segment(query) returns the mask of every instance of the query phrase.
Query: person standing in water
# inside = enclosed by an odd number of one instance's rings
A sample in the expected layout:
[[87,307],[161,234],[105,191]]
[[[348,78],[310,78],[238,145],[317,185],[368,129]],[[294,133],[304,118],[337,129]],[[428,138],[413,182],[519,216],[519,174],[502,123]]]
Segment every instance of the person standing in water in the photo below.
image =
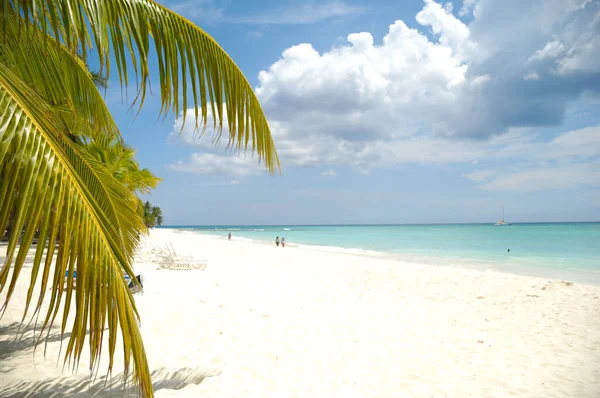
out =
[[285,245],[285,237],[282,237],[281,240],[281,246],[284,247]]
[[228,240],[231,240],[231,233],[229,232],[228,236]]
[[280,236],[277,236],[275,242],[277,247],[278,247],[280,242],[279,237]]

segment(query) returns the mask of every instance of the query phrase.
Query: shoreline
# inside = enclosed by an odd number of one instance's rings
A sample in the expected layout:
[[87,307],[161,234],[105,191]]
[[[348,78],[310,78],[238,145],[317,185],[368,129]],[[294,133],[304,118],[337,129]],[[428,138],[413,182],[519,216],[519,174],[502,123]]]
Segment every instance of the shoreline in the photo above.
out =
[[[504,262],[492,259],[486,260],[449,255],[445,256],[410,254],[406,254],[358,248],[349,248],[338,246],[297,243],[287,241],[285,247],[296,248],[319,252],[344,254],[376,259],[396,261],[405,264],[419,264],[436,267],[450,267],[458,269],[466,269],[484,272],[496,272],[514,275],[556,280],[565,280],[585,285],[600,286],[600,270],[578,269],[573,268],[567,269],[562,269],[551,267],[544,267],[537,264],[528,264],[517,259],[509,262]],[[162,227],[156,229],[173,231],[177,233],[188,234],[195,236],[201,236],[217,240],[227,240],[226,235],[212,234],[213,230],[192,229],[169,227]],[[265,246],[274,246],[273,242],[266,240],[232,235],[232,241],[243,242]],[[221,232],[236,231],[236,229],[224,229],[217,230]]]

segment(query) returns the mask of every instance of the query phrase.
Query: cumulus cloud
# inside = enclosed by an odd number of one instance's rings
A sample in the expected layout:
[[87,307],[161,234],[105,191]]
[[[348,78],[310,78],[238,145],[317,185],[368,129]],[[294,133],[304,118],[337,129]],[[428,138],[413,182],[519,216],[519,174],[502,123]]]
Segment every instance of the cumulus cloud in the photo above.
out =
[[449,48],[462,59],[469,55],[464,50],[475,50],[475,43],[469,41],[470,32],[468,27],[461,21],[452,14],[452,3],[447,3],[446,8],[432,0],[425,0],[425,6],[416,16],[416,21],[421,25],[425,27],[430,27],[431,30],[438,39],[439,45],[443,48]]
[[[411,29],[401,19],[393,23],[380,43],[367,31],[347,35],[347,43],[320,53],[309,43],[301,43],[283,51],[281,58],[260,73],[256,91],[269,118],[283,160],[294,165],[342,164],[364,169],[379,164],[428,161],[441,162],[470,161],[478,159],[485,146],[478,144],[481,140],[493,144],[494,138],[516,128],[555,125],[562,121],[567,104],[585,91],[600,92],[600,64],[591,51],[596,45],[595,33],[600,25],[594,22],[594,16],[600,11],[599,2],[551,0],[521,24],[523,10],[538,10],[536,1],[511,0],[501,3],[485,0],[463,2],[463,9],[473,10],[474,20],[467,25],[454,15],[450,6],[444,6],[432,0],[425,0],[423,8],[415,17],[421,29]],[[432,40],[425,33],[426,29],[432,33]]]
[[528,63],[538,62],[550,58],[555,58],[561,55],[565,52],[565,46],[559,41],[556,40],[549,42],[545,45],[543,49],[537,51],[528,59]]
[[[402,20],[395,21],[382,39],[377,39],[369,32],[348,33],[347,42],[320,53],[309,43],[300,43],[284,50],[280,58],[259,74],[256,92],[267,115],[283,167],[300,166],[321,167],[325,170],[349,167],[366,174],[374,167],[391,167],[408,163],[427,164],[478,164],[479,169],[464,173],[464,177],[487,189],[509,189],[509,180],[540,187],[530,182],[542,179],[542,170],[547,169],[559,176],[577,172],[573,181],[582,181],[596,175],[587,168],[598,156],[598,127],[570,132],[554,138],[536,134],[536,127],[557,125],[562,122],[568,105],[587,91],[594,99],[600,91],[600,2],[581,0],[547,0],[542,8],[535,0],[464,0],[458,15],[473,14],[469,24],[455,16],[451,6],[425,0],[423,7],[415,16],[418,28],[411,28]],[[187,143],[209,151],[213,142],[208,136],[198,140],[192,126],[181,128],[176,122],[173,135]],[[205,159],[198,155],[171,167],[181,170],[207,170]],[[509,170],[489,164],[507,161],[517,165]]]
[[419,14],[419,21],[430,24],[434,30],[448,46],[430,42],[425,35],[407,27],[403,20],[393,23],[381,46],[375,46],[373,37],[368,31],[348,35],[349,45],[338,47],[321,55],[309,44],[300,44],[284,51],[281,59],[259,74],[259,84],[256,91],[271,120],[281,123],[282,135],[292,137],[312,135],[328,136],[349,141],[368,141],[373,139],[412,135],[427,120],[431,121],[428,127],[443,135],[473,133],[473,126],[459,130],[455,119],[468,105],[470,92],[481,90],[486,78],[480,78],[474,86],[467,85],[467,67],[460,57],[471,48],[463,24],[434,2],[428,2],[425,13]]
[[459,16],[464,16],[469,14],[472,13],[476,5],[478,0],[463,0],[462,6],[459,12]]

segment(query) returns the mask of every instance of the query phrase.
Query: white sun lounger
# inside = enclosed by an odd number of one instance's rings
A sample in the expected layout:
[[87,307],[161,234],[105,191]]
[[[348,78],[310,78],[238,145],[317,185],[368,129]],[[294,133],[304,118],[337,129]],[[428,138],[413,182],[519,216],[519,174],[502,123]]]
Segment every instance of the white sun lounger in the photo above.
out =
[[130,290],[132,294],[136,294],[137,293],[142,292],[143,286],[143,278],[141,274],[140,275],[136,275],[137,283],[134,280],[133,282],[129,276],[130,275],[124,274],[124,278],[127,283]]
[[157,261],[161,268],[173,270],[201,270],[206,268],[207,264],[207,260],[198,260],[191,256],[181,256],[177,254],[172,244],[168,243],[165,250],[161,253],[157,254]]

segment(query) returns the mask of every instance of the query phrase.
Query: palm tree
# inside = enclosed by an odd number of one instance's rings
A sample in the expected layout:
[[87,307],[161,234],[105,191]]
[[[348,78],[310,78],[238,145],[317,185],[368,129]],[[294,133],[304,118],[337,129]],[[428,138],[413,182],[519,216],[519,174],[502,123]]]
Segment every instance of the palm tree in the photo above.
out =
[[162,225],[163,220],[162,211],[158,206],[152,206],[150,202],[147,201],[143,203],[143,215],[144,223],[148,229],[153,227]]
[[[10,219],[15,231],[25,230],[18,245],[18,233],[9,237],[4,264],[0,268],[0,291],[6,294],[5,308],[13,294],[34,235],[39,228],[40,243],[48,240],[51,244],[37,244],[23,316],[32,318],[47,306],[41,330],[49,332],[62,306],[63,315],[59,320],[63,334],[67,326],[67,315],[74,305],[75,317],[64,358],[77,365],[87,339],[92,370],[98,362],[103,346],[104,329],[108,328],[109,371],[112,371],[118,331],[122,336],[125,373],[132,375],[143,396],[153,396],[150,374],[138,323],[139,319],[134,300],[123,279],[123,271],[132,274],[132,260],[144,223],[138,211],[139,202],[132,190],[121,183],[84,146],[91,140],[104,146],[122,137],[86,65],[92,54],[96,54],[100,75],[109,78],[115,67],[122,86],[126,86],[134,73],[139,88],[133,104],[141,108],[146,100],[149,72],[148,56],[152,50],[157,54],[162,116],[177,115],[189,106],[193,106],[196,126],[204,131],[209,113],[213,115],[216,135],[221,136],[223,120],[227,120],[229,145],[240,150],[251,149],[272,173],[280,167],[267,121],[250,85],[233,61],[208,34],[190,22],[152,0],[4,0],[0,20],[0,197],[0,231],[4,230]],[[62,283],[66,271],[72,276],[75,269],[78,281],[76,290]],[[34,289],[40,283],[38,300],[29,314]]]
[[163,220],[162,213],[160,207],[154,206],[152,208],[152,216],[154,220],[154,224],[155,226],[159,226],[162,225]]
[[117,180],[133,192],[137,193],[146,194],[152,189],[156,188],[156,186],[161,179],[155,176],[147,169],[140,169],[138,164],[134,158],[135,150],[118,140],[110,142],[99,143],[92,141],[85,145],[86,150],[95,158],[100,161]]

